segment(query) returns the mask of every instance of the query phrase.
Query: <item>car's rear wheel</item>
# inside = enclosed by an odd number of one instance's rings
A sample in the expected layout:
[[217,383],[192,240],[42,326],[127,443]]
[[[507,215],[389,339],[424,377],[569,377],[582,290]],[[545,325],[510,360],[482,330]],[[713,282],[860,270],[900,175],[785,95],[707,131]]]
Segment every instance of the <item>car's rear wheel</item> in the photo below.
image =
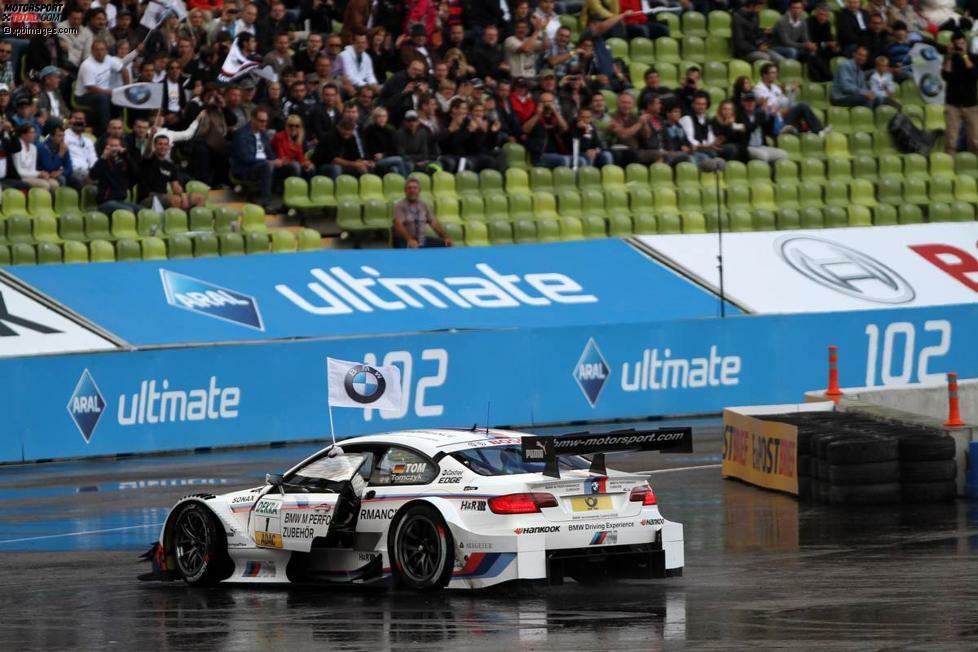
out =
[[199,586],[214,584],[225,577],[229,563],[223,530],[212,513],[205,507],[197,503],[190,503],[182,507],[175,520],[172,532],[173,549],[178,572],[188,584]]
[[391,526],[388,541],[388,548],[395,577],[399,584],[417,591],[431,591],[441,589],[449,583],[454,566],[454,542],[450,531],[438,511],[429,505],[419,504],[407,508],[397,516]]

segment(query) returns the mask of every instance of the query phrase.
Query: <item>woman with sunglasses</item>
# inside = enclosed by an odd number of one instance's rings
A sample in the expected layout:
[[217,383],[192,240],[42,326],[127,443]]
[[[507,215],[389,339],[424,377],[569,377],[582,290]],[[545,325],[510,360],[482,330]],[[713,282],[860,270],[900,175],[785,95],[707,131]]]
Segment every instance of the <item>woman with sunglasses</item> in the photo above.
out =
[[285,129],[276,133],[271,142],[272,147],[277,158],[287,161],[284,165],[292,168],[286,176],[301,176],[309,180],[315,172],[314,164],[305,158],[304,143],[304,129],[301,119],[297,116],[291,116],[286,120]]

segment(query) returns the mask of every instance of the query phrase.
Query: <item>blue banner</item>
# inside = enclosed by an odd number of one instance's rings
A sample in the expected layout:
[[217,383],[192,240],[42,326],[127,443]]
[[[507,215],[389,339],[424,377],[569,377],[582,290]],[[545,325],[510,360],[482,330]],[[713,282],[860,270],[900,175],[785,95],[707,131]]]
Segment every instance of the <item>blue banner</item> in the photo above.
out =
[[974,356],[973,333],[978,331],[978,306],[971,305],[786,316],[752,316],[633,324],[386,336],[0,360],[8,411],[4,438],[0,439],[0,461],[155,451],[329,437],[326,385],[326,356],[401,367],[404,399],[400,413],[337,408],[332,411],[338,436],[416,427],[485,425],[487,418],[492,425],[518,425],[717,412],[728,406],[801,401],[805,391],[826,386],[827,345],[839,345],[841,382],[846,386],[880,386],[940,380],[950,370],[964,377],[978,377],[978,356]]
[[154,261],[97,265],[8,268],[9,272],[133,345],[154,345],[265,340],[389,333],[409,333],[450,329],[482,329],[646,322],[716,316],[718,299],[617,239],[541,245],[410,251],[331,251],[232,258]]

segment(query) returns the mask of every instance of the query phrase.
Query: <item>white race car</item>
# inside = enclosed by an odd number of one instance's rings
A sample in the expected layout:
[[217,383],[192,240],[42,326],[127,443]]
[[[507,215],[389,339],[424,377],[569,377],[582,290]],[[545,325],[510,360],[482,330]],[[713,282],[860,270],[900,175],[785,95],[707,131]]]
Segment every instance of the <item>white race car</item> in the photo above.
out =
[[[690,428],[667,429],[544,437],[493,429],[405,431],[352,438],[310,456],[283,475],[269,475],[264,486],[220,495],[199,494],[181,498],[169,513],[159,539],[144,557],[153,562],[153,571],[139,577],[144,580],[185,580],[188,584],[301,582],[305,583],[368,583],[392,578],[406,587],[421,591],[445,588],[483,588],[511,580],[586,581],[609,577],[648,578],[681,574],[684,563],[683,525],[663,519],[647,477],[604,469],[604,452],[630,450],[692,451]],[[591,461],[579,455],[593,453]]]

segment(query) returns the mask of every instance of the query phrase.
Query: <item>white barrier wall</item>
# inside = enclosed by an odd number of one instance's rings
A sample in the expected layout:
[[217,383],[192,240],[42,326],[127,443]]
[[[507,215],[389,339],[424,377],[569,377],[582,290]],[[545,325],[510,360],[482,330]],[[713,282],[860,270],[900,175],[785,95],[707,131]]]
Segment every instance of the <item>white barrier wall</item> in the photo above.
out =
[[[863,403],[908,412],[938,420],[943,423],[948,418],[948,392],[946,382],[894,387],[859,387],[843,389],[845,398]],[[978,379],[958,380],[961,418],[968,424],[978,424]],[[824,400],[824,390],[805,393],[808,400]]]

